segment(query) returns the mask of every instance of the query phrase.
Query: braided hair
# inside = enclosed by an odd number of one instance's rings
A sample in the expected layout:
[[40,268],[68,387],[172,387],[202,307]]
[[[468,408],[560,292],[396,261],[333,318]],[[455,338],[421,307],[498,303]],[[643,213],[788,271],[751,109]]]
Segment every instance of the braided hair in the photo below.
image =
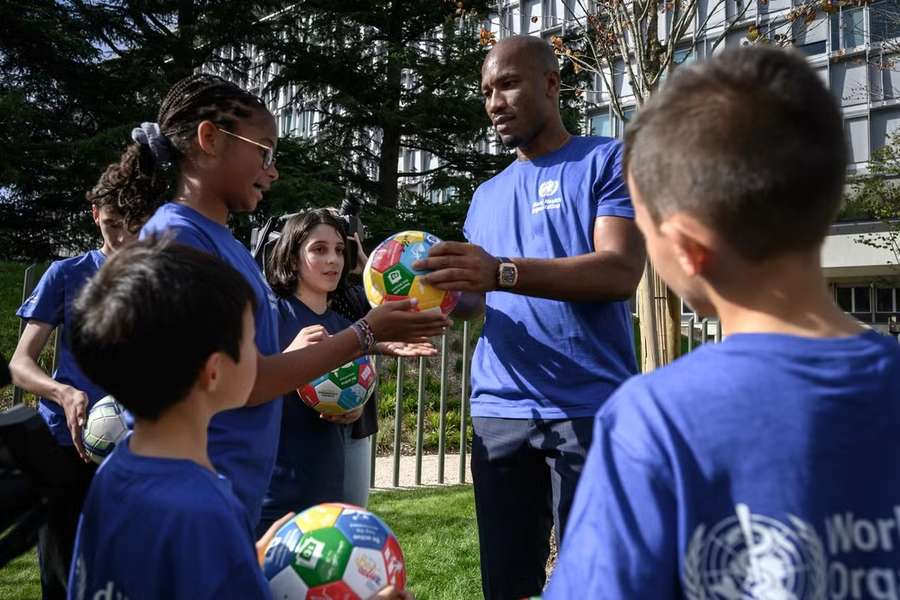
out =
[[153,144],[135,142],[129,144],[118,161],[108,165],[98,182],[86,195],[87,200],[99,207],[110,206],[122,215],[128,228],[134,231],[162,204],[177,174],[179,164],[188,155],[199,124],[204,121],[210,121],[226,129],[232,129],[239,120],[250,118],[258,109],[266,110],[265,104],[259,97],[216,75],[197,73],[178,81],[168,92],[161,104],[156,124],[146,123],[141,127],[154,126],[159,133]]

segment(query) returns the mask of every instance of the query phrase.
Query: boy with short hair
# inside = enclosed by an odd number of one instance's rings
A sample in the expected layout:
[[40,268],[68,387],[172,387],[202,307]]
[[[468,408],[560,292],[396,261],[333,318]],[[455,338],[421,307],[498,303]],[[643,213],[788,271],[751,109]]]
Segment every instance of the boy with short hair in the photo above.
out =
[[256,299],[243,277],[226,264],[208,254],[171,242],[153,240],[135,243],[111,258],[86,286],[73,305],[72,350],[85,373],[115,397],[135,416],[134,432],[122,441],[99,469],[88,493],[78,531],[68,589],[70,599],[115,598],[269,598],[268,587],[259,567],[248,515],[233,493],[229,481],[216,473],[210,462],[206,444],[209,421],[215,413],[244,405],[256,376],[253,308]]
[[544,598],[660,599],[793,598],[898,598],[900,551],[900,348],[894,340],[865,329],[835,306],[820,268],[820,247],[842,200],[846,154],[841,114],[828,90],[800,54],[772,48],[730,50],[699,64],[682,67],[644,107],[626,133],[625,164],[637,220],[657,272],[700,314],[719,315],[728,338],[720,344],[704,346],[655,373],[630,379],[597,414],[593,445],[579,486],[560,558]]
[[[85,282],[94,275],[107,259],[124,244],[136,238],[136,233],[128,230],[117,207],[115,198],[105,194],[102,179],[86,196],[91,205],[92,217],[100,232],[102,246],[85,254],[52,262],[33,291],[16,313],[26,324],[9,364],[15,385],[39,397],[38,411],[58,444],[53,454],[45,459],[64,465],[59,471],[69,473],[67,481],[58,481],[47,503],[47,524],[40,529],[38,545],[43,600],[57,600],[66,596],[65,586],[80,510],[96,466],[88,460],[82,445],[81,432],[91,406],[107,394],[102,388],[85,376],[74,360],[69,345],[72,303]],[[57,327],[61,328],[56,350],[58,366],[51,377],[37,362],[53,330]]]

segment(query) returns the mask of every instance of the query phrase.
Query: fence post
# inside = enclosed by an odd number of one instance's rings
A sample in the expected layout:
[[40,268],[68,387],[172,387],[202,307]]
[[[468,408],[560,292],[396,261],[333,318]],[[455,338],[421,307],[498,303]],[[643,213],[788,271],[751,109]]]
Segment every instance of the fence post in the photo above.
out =
[[715,342],[717,343],[721,343],[722,341],[722,322],[719,318],[716,322],[716,327]]
[[[375,481],[377,461],[377,449],[379,432],[377,432],[371,436],[370,455],[370,488],[375,487]],[[377,355],[372,355],[372,365],[376,375],[376,380],[374,384],[377,390],[379,378],[379,373],[378,368],[380,362]]]
[[467,412],[469,368],[469,355],[468,351],[469,341],[469,321],[463,321],[461,390],[460,405],[460,446],[459,469],[459,483],[466,483],[466,458],[467,450],[466,446],[467,422]]
[[402,408],[403,390],[404,368],[404,360],[398,356],[397,361],[397,373],[396,396],[394,426],[393,473],[393,487],[399,487],[400,457],[401,431],[402,425]]
[[415,475],[415,485],[421,485],[422,481],[422,463],[424,435],[424,414],[425,410],[424,403],[425,381],[425,357],[420,357],[418,361],[418,370],[417,408],[416,429],[416,452]]
[[448,375],[447,370],[448,361],[447,342],[447,332],[442,335],[441,342],[440,386],[439,421],[438,460],[438,483],[443,484],[444,482],[446,428],[447,388],[447,379]]
[[[36,285],[37,281],[36,273],[37,271],[37,263],[33,263],[26,268],[23,279],[22,298],[22,305],[29,298]],[[13,405],[23,402],[24,390],[16,386],[13,391]],[[19,339],[24,331],[26,321],[21,318],[17,340]],[[53,363],[55,368],[56,360],[56,351]]]
[[700,345],[707,343],[708,325],[709,321],[708,317],[701,320],[701,330]]
[[694,315],[691,315],[687,321],[688,332],[687,341],[687,351],[689,352],[693,350],[694,346]]

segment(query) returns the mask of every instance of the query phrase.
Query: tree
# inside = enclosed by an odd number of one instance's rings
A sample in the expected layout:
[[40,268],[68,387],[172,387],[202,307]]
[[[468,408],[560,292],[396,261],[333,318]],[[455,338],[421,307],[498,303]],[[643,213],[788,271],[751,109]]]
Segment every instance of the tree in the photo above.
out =
[[844,218],[864,218],[879,221],[884,224],[884,232],[860,234],[855,240],[860,243],[890,252],[898,275],[900,275],[900,188],[897,183],[900,179],[900,129],[890,135],[888,142],[885,146],[873,152],[869,164],[868,173],[850,179],[850,190],[843,213]]
[[221,47],[255,38],[266,27],[253,15],[272,11],[282,2],[190,1],[160,0],[152,2],[125,0],[110,2],[58,2],[47,0],[23,3],[0,0],[0,108],[0,141],[5,149],[0,160],[0,255],[10,258],[44,259],[84,250],[97,241],[84,197],[107,164],[116,159],[130,139],[130,131],[139,121],[154,120],[161,97],[176,80],[202,66],[241,71],[247,59],[240,55],[220,56]]
[[[306,113],[316,115],[317,123],[314,133],[319,158],[336,168],[344,185],[369,201],[367,216],[375,229],[384,234],[406,222],[437,224],[436,220],[457,222],[475,185],[509,162],[510,157],[490,155],[483,147],[487,126],[477,77],[485,50],[471,42],[477,36],[479,11],[484,9],[484,2],[452,2],[433,0],[351,0],[345,1],[305,0],[270,18],[276,25],[271,36],[255,45],[263,56],[257,70],[273,74],[266,86],[272,97],[286,94],[285,107],[299,107]],[[426,158],[423,165],[409,165],[412,151]],[[441,201],[430,201],[429,194],[441,194]]]

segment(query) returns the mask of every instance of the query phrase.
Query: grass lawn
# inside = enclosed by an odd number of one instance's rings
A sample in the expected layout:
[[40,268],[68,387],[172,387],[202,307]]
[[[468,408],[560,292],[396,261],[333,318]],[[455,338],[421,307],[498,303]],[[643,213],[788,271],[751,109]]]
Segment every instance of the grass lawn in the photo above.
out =
[[[469,485],[444,488],[427,488],[375,493],[371,498],[369,508],[389,524],[398,538],[405,555],[409,579],[409,586],[419,600],[468,600],[481,597],[477,534],[472,489]],[[21,557],[0,571],[0,600],[32,600],[40,597],[40,586],[36,555],[33,551]]]

